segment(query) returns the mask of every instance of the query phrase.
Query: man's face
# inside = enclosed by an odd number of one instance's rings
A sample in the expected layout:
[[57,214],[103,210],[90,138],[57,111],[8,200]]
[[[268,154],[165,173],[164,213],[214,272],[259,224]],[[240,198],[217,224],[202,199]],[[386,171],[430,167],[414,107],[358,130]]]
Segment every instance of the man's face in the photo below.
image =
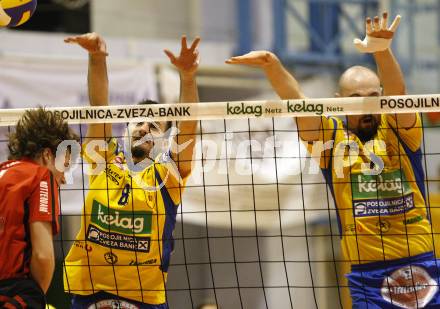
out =
[[[379,79],[374,75],[366,75],[351,80],[343,81],[340,85],[340,96],[345,97],[365,97],[380,96],[382,92]],[[381,114],[364,114],[362,115],[353,115],[347,116],[347,125],[348,129],[357,135],[362,142],[365,142],[373,138],[376,133],[381,120]]]
[[140,122],[138,123],[131,123],[128,128],[132,155],[135,162],[139,162],[145,159],[150,157],[150,154],[154,146],[156,141],[162,138],[166,128],[166,123],[162,122],[161,123],[147,122]]

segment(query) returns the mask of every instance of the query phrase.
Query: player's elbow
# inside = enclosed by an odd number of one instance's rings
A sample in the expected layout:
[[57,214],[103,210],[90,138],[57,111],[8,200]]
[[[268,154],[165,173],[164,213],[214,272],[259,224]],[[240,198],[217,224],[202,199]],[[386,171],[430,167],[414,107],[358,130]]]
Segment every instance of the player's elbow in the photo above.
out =
[[33,265],[34,266],[39,268],[43,268],[49,273],[53,273],[55,265],[55,260],[54,253],[49,250],[33,250],[31,260],[31,269]]
[[191,162],[187,162],[180,164],[179,169],[179,174],[181,179],[185,179],[189,177],[192,171],[192,166]]
[[37,251],[33,250],[31,260],[30,269],[32,277],[39,285],[44,292],[46,293],[50,285],[54,271],[55,267],[55,262],[54,253],[52,252]]

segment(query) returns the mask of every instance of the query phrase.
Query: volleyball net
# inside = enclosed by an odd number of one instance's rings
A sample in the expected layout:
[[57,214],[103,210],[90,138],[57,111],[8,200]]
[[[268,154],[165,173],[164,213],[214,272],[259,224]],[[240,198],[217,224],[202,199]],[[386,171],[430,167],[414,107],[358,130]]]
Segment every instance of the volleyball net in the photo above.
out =
[[[384,237],[394,224],[394,215],[403,216],[403,226],[421,223],[420,214],[406,216],[412,208],[421,206],[408,201],[407,196],[413,181],[401,176],[398,182],[387,178],[381,180],[378,175],[365,177],[369,182],[364,189],[377,197],[369,198],[370,206],[336,210],[331,190],[324,180],[318,158],[314,158],[308,144],[301,141],[294,118],[316,116],[345,118],[345,115],[421,113],[421,151],[428,215],[432,223],[427,236],[436,252],[440,252],[440,244],[437,240],[436,222],[440,221],[438,179],[440,159],[440,146],[436,143],[438,132],[435,114],[428,113],[440,112],[440,94],[390,97],[344,98],[273,101],[218,102],[96,107],[50,108],[62,118],[68,121],[83,139],[86,134],[86,124],[107,122],[114,124],[112,136],[118,139],[123,151],[127,152],[127,123],[173,121],[171,129],[163,133],[153,156],[166,152],[170,137],[177,133],[176,121],[198,120],[192,172],[182,192],[174,233],[174,252],[171,256],[166,294],[170,308],[194,308],[203,303],[215,303],[221,308],[349,308],[350,300],[345,274],[349,272],[351,261],[341,253],[341,237],[350,235],[360,242],[370,237]],[[75,238],[82,224],[86,224],[85,215],[98,216],[97,212],[88,214],[84,211],[88,193],[92,190],[87,173],[88,163],[81,159],[72,165],[67,184],[61,187],[62,232],[56,244],[59,260],[64,260],[72,245],[91,252],[90,241],[105,248],[110,254],[105,257],[103,276],[114,276],[115,285],[118,285],[115,269],[123,258],[118,256],[125,240],[107,240],[127,228],[120,222],[112,227],[108,220],[106,227],[87,234],[79,241]],[[377,211],[378,221],[377,229],[366,232],[359,229],[356,223],[342,224],[337,216]],[[142,282],[138,268],[159,266],[145,255],[138,259],[137,254],[128,265],[134,282]],[[24,110],[1,110],[0,124],[4,133],[10,132]],[[395,199],[395,205],[380,205],[379,186],[385,186],[384,193],[387,199],[391,198],[386,188],[393,185],[399,187],[401,196]],[[393,234],[394,240],[404,242],[410,252],[411,236],[406,228]],[[354,160],[350,152],[343,168],[349,171]],[[106,215],[116,215],[111,205],[102,205]],[[106,169],[108,182],[118,182],[118,178]],[[127,243],[133,243],[133,229],[125,238]],[[75,267],[90,268],[90,262]],[[67,288],[68,292],[78,293],[78,290]],[[98,189],[108,191],[108,185]],[[346,159],[345,149],[341,156]],[[115,162],[106,162],[106,166]]]

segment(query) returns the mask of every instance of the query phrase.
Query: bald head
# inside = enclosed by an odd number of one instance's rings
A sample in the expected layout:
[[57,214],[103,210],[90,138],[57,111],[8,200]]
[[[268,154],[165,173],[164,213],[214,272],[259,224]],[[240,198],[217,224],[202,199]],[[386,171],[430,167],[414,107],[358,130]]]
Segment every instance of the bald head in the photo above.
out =
[[381,95],[381,91],[380,82],[379,78],[376,73],[369,69],[365,67],[359,66],[353,66],[346,70],[341,76],[339,82],[339,96],[343,97],[358,96],[377,96]]
[[[380,80],[376,73],[366,67],[358,66],[353,66],[346,70],[342,75],[339,81],[339,94],[336,96],[347,97],[359,97],[380,96],[382,91],[381,92]],[[347,116],[347,125],[349,130],[357,135],[362,142],[369,141],[377,133],[377,129],[380,123],[380,115],[363,114],[365,115],[355,115]]]

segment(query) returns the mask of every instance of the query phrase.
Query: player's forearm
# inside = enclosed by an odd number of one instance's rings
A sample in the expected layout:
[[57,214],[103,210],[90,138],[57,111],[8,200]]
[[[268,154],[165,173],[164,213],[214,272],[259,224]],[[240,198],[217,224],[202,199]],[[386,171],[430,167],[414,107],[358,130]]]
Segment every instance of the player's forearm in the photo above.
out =
[[305,98],[303,93],[297,80],[287,71],[279,60],[276,56],[272,54],[271,62],[263,68],[266,75],[274,90],[278,95],[282,99],[300,99]]
[[406,89],[405,82],[400,66],[397,61],[390,49],[379,52],[374,53],[374,57],[376,62],[378,73],[383,89],[383,94],[388,96],[389,95],[402,95],[406,94]]
[[297,126],[300,138],[305,141],[310,141],[308,142],[316,141],[320,139],[320,135],[322,134],[320,130],[321,126],[321,121],[322,123],[321,117],[317,116],[312,116],[314,117],[298,117],[296,118]]
[[30,266],[32,278],[38,283],[42,290],[46,293],[50,285],[52,278],[54,270],[55,264],[54,259],[53,248],[48,244],[52,250],[52,254],[48,252],[40,253],[33,251],[32,254]]
[[[265,73],[273,88],[282,100],[290,99],[304,99],[306,98],[302,91],[298,82],[283,66],[277,57],[272,54],[270,64],[266,65],[264,68]],[[321,124],[321,117],[302,117],[296,119],[297,125],[299,132],[300,138],[306,141],[314,141],[319,139],[319,131]]]
[[[108,106],[109,102],[109,93],[106,58],[106,55],[99,53],[89,54],[88,84],[89,101],[91,106]],[[112,129],[111,124],[89,124],[88,130],[85,142],[86,143],[94,139],[103,139],[107,140],[111,137]]]
[[194,126],[185,122],[181,122],[179,125],[179,130],[180,132],[178,136],[176,136],[176,148],[173,154],[173,159],[176,163],[181,177],[183,179],[187,178],[192,172],[192,160],[194,152],[196,136],[196,126]]
[[[388,96],[391,95],[402,95],[406,94],[406,88],[403,74],[399,65],[390,48],[386,50],[374,53],[374,57],[377,65],[378,74],[380,78],[383,89],[383,94]],[[388,121],[390,124],[399,128],[409,128],[413,127],[416,121],[416,114],[408,114],[388,115]]]
[[90,54],[89,57],[88,85],[88,89],[90,104],[92,106],[108,106],[108,92],[109,94],[108,82],[107,69],[106,56],[102,54]]
[[[178,124],[179,133],[176,137],[176,142],[177,148],[173,153],[173,158],[177,163],[180,175],[182,178],[186,178],[191,173],[192,165],[192,160],[195,143],[197,126],[197,121],[180,121]],[[195,103],[199,102],[198,88],[195,74],[180,74],[181,83],[180,100],[181,103]]]

